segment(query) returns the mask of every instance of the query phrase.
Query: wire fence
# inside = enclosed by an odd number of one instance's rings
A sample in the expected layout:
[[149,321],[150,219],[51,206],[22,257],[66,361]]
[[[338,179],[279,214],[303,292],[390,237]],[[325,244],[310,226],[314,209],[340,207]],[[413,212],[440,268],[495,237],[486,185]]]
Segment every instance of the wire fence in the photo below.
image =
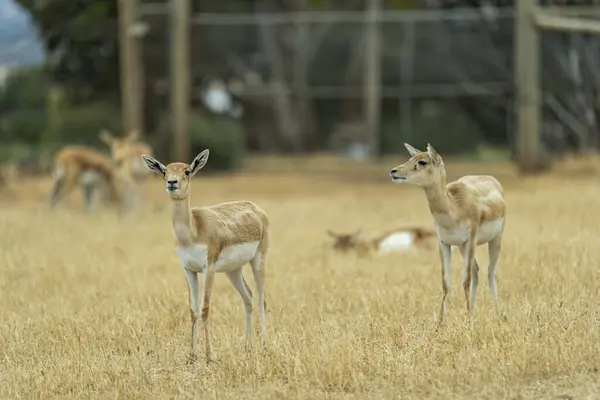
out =
[[[240,120],[247,137],[246,143],[249,150],[280,151],[295,143],[304,149],[329,149],[347,151],[353,143],[366,143],[366,106],[369,100],[368,60],[375,54],[378,58],[381,123],[379,129],[380,145],[385,152],[402,151],[402,143],[434,141],[449,152],[475,150],[482,142],[511,147],[514,134],[514,11],[512,7],[484,7],[448,10],[388,11],[372,14],[360,11],[344,11],[231,14],[205,13],[191,15],[191,47],[192,109],[209,108],[214,113]],[[547,148],[557,151],[566,148],[597,145],[598,90],[600,86],[600,40],[596,36],[542,31],[540,44],[543,96],[542,137]],[[143,4],[141,21],[148,27],[143,38],[141,71],[144,77],[145,126],[150,133],[157,128],[169,108],[170,9],[164,4]],[[117,21],[110,21],[101,29],[112,29],[112,39],[102,46],[90,40],[89,52],[118,51],[116,36]],[[380,52],[374,53],[368,43],[368,28],[374,24],[378,27]],[[115,76],[101,83],[118,91],[119,79]],[[112,68],[97,59],[94,69]],[[79,44],[87,42],[83,36]]]
[[[359,78],[363,75],[363,61],[368,52],[365,46],[366,25],[372,20],[363,12],[332,12],[315,12],[256,14],[201,14],[192,16],[192,65],[194,73],[203,76],[232,73],[257,72],[269,75],[273,62],[266,53],[266,44],[261,36],[261,29],[267,28],[280,45],[286,64],[283,90],[292,91],[294,82],[306,82],[312,96],[320,98],[353,96],[362,93],[354,80],[348,78],[340,68],[354,67],[353,75]],[[474,9],[417,11],[386,11],[373,20],[379,24],[382,50],[382,96],[387,97],[452,97],[460,95],[491,96],[503,94],[511,83],[512,65],[513,9],[508,7],[488,16]],[[151,27],[146,48],[156,45],[158,40],[168,41],[168,18],[166,6],[143,6],[144,17]],[[253,97],[273,93],[273,88],[253,87],[246,92]]]
[[[191,51],[192,77],[197,87],[204,88],[213,80],[220,79],[244,102],[245,109],[253,109],[257,106],[271,106],[274,115],[252,116],[263,121],[259,123],[264,135],[276,137],[281,110],[277,110],[278,98],[287,97],[290,110],[287,125],[300,125],[300,135],[312,135],[324,146],[336,140],[330,136],[345,131],[344,127],[354,126],[357,134],[363,133],[364,115],[368,82],[366,61],[373,56],[366,39],[368,24],[376,23],[379,31],[380,49],[379,59],[381,108],[382,117],[380,133],[383,150],[395,151],[404,139],[423,133],[442,130],[449,132],[447,140],[470,140],[460,133],[468,130],[474,136],[488,128],[479,126],[493,124],[498,141],[507,136],[508,107],[512,94],[512,63],[513,8],[499,8],[492,12],[474,9],[410,11],[386,11],[373,15],[359,11],[298,12],[288,13],[220,14],[213,13],[192,15]],[[168,8],[161,5],[145,5],[143,9],[144,20],[149,28],[144,47],[145,58],[144,73],[165,79],[168,75],[168,63],[159,55],[168,45],[169,30]],[[310,109],[313,131],[308,127],[306,113],[303,109]],[[162,83],[162,94],[168,94],[166,82],[158,78]],[[486,114],[495,114],[496,118],[485,124]],[[199,99],[202,95],[201,89],[194,93]]]

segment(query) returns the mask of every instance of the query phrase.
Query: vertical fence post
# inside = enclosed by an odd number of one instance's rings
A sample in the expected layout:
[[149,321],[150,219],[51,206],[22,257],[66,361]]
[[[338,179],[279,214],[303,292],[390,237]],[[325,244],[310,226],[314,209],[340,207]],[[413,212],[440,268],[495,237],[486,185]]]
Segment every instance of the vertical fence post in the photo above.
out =
[[118,5],[119,35],[120,81],[122,120],[123,127],[126,133],[136,130],[143,131],[142,102],[142,80],[140,68],[141,67],[140,46],[138,38],[133,34],[132,29],[138,17],[138,0],[119,0]]
[[405,24],[404,31],[404,36],[401,51],[401,90],[400,105],[401,131],[403,135],[409,134],[412,130],[412,98],[411,87],[413,82],[415,38],[416,22],[411,20]]
[[517,162],[522,173],[532,172],[541,167],[539,158],[540,142],[540,81],[539,66],[538,35],[534,20],[537,0],[516,1],[515,30],[515,54],[517,127],[516,148]]
[[371,156],[376,158],[380,156],[381,152],[380,146],[381,104],[381,64],[380,23],[381,0],[368,0],[368,8],[365,12],[366,20],[366,39],[364,87],[364,106]]
[[190,154],[189,125],[190,75],[189,54],[190,48],[189,44],[190,30],[190,5],[189,0],[171,0],[171,25],[170,84],[170,95],[171,121],[173,132],[172,154],[173,160],[189,162]]

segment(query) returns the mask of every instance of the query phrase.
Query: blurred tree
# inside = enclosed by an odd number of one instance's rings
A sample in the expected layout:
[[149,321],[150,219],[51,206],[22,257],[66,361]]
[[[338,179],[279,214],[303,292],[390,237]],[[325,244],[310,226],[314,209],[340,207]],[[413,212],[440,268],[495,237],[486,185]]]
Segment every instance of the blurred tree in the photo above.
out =
[[[320,85],[354,87],[360,85],[361,69],[356,67],[361,59],[356,49],[361,31],[348,24],[316,24],[310,28],[310,35],[292,24],[270,28],[278,34],[260,36],[260,27],[193,25],[192,77],[196,89],[213,79],[259,75],[258,85],[270,85],[275,75],[298,92],[279,102],[279,115],[290,114],[302,126],[286,123],[278,125],[294,132],[284,132],[272,127],[271,105],[246,97],[244,121],[247,128],[256,125],[257,132],[272,131],[257,141],[257,149],[310,148],[322,142],[327,130],[322,122],[316,126],[326,113],[329,117],[340,112],[350,116],[360,115],[359,99],[330,99],[317,101],[307,94],[306,88]],[[444,100],[452,107],[456,106],[473,120],[488,142],[503,144],[510,142],[512,110],[506,108],[512,101],[513,58],[513,21],[495,19],[497,8],[514,5],[514,0],[386,0],[386,9],[471,7],[479,10],[480,20],[466,23],[452,20],[419,24],[416,35],[434,47],[418,47],[415,57],[415,84],[479,82],[486,79],[508,82],[506,92],[499,96],[485,98],[466,96]],[[119,82],[117,0],[15,0],[29,11],[39,29],[49,55],[47,68],[53,80],[62,85],[70,102],[105,101],[119,103]],[[577,128],[579,102],[573,95],[582,82],[591,82],[600,61],[598,38],[568,41],[562,33],[544,33],[543,37],[554,37],[542,44],[545,58],[543,75],[545,89],[555,94],[557,110],[573,116],[570,128],[563,128],[562,132]],[[150,132],[159,126],[158,119],[167,106],[168,82],[168,16],[145,16],[150,29],[144,41],[145,124]],[[246,13],[263,8],[267,11],[328,10],[361,10],[366,2],[358,0],[204,0],[193,2],[193,12]],[[382,85],[398,85],[392,78],[397,73],[396,60],[387,55],[383,66],[393,72],[389,75],[383,74]],[[310,43],[311,57],[298,53],[294,41]],[[576,53],[582,53],[575,68],[562,66]],[[592,4],[595,0],[560,0],[561,4]],[[31,95],[27,92],[5,97],[6,105],[18,97]],[[273,57],[282,61],[280,71],[275,74]],[[383,47],[390,48],[398,41],[396,36]],[[385,104],[383,118],[397,118],[397,114],[387,114]],[[198,98],[198,92],[194,89],[193,100]],[[573,138],[579,134],[562,133]],[[436,61],[447,55],[443,63]],[[600,83],[593,90],[600,92]],[[582,51],[572,51],[575,46]],[[296,63],[304,57],[304,63]]]
[[0,141],[7,143],[33,143],[37,140],[39,133],[44,129],[45,111],[47,95],[50,87],[50,83],[46,76],[40,72],[39,68],[35,67],[15,71],[10,73],[0,91]]
[[72,99],[87,100],[100,96],[112,96],[118,99],[118,45],[117,2],[113,0],[56,0],[50,1],[16,0],[31,13],[33,20],[38,27],[48,53],[48,69],[52,77],[56,82],[64,85]]
[[17,69],[11,71],[0,91],[0,113],[6,113],[20,109],[20,108],[43,109],[46,101],[46,93],[50,83],[46,75],[41,72],[39,67],[29,67],[31,68]]

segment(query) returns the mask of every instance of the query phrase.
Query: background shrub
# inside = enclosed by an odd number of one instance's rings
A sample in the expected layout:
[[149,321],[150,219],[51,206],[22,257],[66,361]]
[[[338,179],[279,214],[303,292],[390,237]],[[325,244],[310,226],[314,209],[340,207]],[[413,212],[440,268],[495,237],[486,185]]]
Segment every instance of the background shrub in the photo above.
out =
[[425,151],[428,141],[442,154],[455,155],[472,152],[476,150],[482,142],[480,128],[467,116],[450,103],[446,102],[439,102],[431,100],[426,100],[415,105],[412,116],[412,126],[409,132],[404,132],[400,118],[382,120],[381,135],[382,153],[402,153],[406,151],[402,145],[406,142],[421,150]]
[[[240,122],[231,118],[212,115],[206,113],[190,112],[190,125],[191,157],[208,148],[210,152],[210,158],[204,170],[209,171],[219,171],[234,170],[241,167],[245,153],[245,146],[244,129]],[[172,130],[171,119],[168,114],[161,119],[159,137],[170,138],[170,135],[166,134]],[[170,159],[170,143],[161,143],[155,146],[157,156],[165,160]],[[189,163],[191,160],[184,161]]]

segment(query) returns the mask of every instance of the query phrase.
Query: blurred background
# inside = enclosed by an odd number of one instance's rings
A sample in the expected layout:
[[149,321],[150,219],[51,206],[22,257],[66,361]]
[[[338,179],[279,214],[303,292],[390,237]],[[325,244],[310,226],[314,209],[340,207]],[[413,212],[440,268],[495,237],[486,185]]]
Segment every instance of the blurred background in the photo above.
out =
[[205,148],[211,148],[210,170],[239,170],[248,154],[302,155],[328,153],[339,159],[361,162],[403,151],[404,141],[421,148],[430,141],[441,154],[470,157],[481,160],[514,160],[525,170],[540,170],[563,155],[595,152],[600,144],[598,126],[600,75],[600,2],[592,0],[516,1],[500,0],[187,0],[156,1],[136,0],[0,0],[0,163],[14,163],[29,174],[47,173],[53,153],[67,144],[86,144],[104,149],[97,135],[102,128],[121,134],[137,128],[163,161],[186,160]]

